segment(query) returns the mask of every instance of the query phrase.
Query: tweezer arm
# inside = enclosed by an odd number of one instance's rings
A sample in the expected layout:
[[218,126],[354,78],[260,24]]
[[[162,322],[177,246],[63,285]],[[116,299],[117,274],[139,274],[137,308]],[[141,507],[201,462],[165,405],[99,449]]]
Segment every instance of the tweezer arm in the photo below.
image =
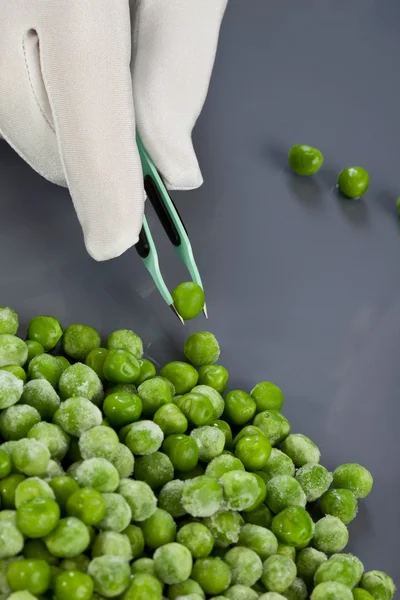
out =
[[158,216],[163,227],[178,255],[187,268],[193,281],[203,288],[202,282],[193,254],[191,244],[184,225],[171,197],[170,196],[158,171],[143,145],[139,135],[137,133],[137,144],[141,160],[144,177],[144,184],[147,195]]

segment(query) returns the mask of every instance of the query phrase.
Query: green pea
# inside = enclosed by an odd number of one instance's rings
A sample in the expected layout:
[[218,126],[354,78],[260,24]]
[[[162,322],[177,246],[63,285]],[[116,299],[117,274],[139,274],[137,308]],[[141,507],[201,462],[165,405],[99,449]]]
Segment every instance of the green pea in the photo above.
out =
[[221,594],[228,589],[231,581],[231,571],[228,565],[222,560],[218,558],[207,557],[196,560],[190,577],[198,583],[206,594],[213,595]]
[[274,477],[280,475],[285,475],[294,476],[295,472],[295,466],[291,458],[289,457],[280,450],[276,448],[272,448],[270,456],[267,465],[263,468],[263,472],[266,474],[268,479],[272,479]]
[[54,493],[57,502],[60,507],[61,511],[65,512],[66,505],[69,497],[75,492],[79,490],[79,486],[77,482],[71,477],[67,476],[61,476],[52,479],[49,484]]
[[224,418],[230,423],[234,425],[244,425],[254,417],[256,410],[256,403],[249,394],[241,390],[235,390],[228,393],[225,398],[225,405]]
[[58,564],[58,559],[50,554],[45,544],[42,540],[36,539],[26,540],[23,550],[23,554],[24,558],[29,559],[36,559],[45,560],[48,564],[53,565]]
[[198,369],[199,377],[198,383],[201,385],[207,385],[211,387],[217,391],[221,394],[225,392],[227,385],[229,377],[229,373],[226,368],[220,365],[212,364],[208,365],[203,365]]
[[159,579],[149,574],[143,573],[138,573],[134,578],[128,589],[122,597],[122,600],[146,600],[151,598],[153,600],[162,600],[162,584]]
[[331,554],[341,552],[348,543],[349,535],[347,528],[339,518],[328,515],[319,520],[315,525],[313,544],[315,548],[327,554]]
[[290,558],[280,555],[270,556],[264,563],[261,580],[264,585],[269,591],[281,593],[285,592],[294,581],[296,577],[296,565]]
[[90,541],[90,535],[87,526],[81,521],[74,517],[67,517],[59,521],[57,525],[45,539],[46,546],[53,555],[62,558],[71,558],[84,552],[89,545]]
[[142,553],[144,549],[144,538],[142,530],[138,526],[134,525],[129,525],[123,532],[127,537],[129,541],[131,549],[131,555],[133,559],[139,557]]
[[179,407],[172,403],[169,403],[161,406],[154,415],[153,420],[161,429],[165,436],[173,434],[182,434],[188,429],[188,422],[185,416],[179,408]]
[[62,373],[63,372],[71,365],[69,361],[66,357],[58,355],[59,356],[56,356],[57,359],[61,365],[62,369]]
[[107,341],[106,345],[108,349],[123,349],[127,350],[133,354],[137,359],[141,358],[143,351],[143,345],[142,341],[138,335],[132,331],[127,329],[121,329],[113,332],[109,335]]
[[170,459],[167,455],[160,452],[153,452],[153,453],[139,458],[136,460],[134,474],[136,479],[146,482],[152,489],[157,489],[173,479],[174,473],[174,468]]
[[176,394],[180,395],[188,393],[192,388],[196,386],[198,379],[198,373],[194,367],[187,363],[176,361],[174,362],[170,362],[161,369],[160,375],[170,381],[174,386]]
[[17,524],[20,531],[25,535],[31,538],[41,538],[51,533],[59,522],[60,516],[60,511],[59,507],[55,501],[49,498],[34,498],[34,499],[24,503],[17,510]]
[[203,558],[209,556],[214,546],[214,538],[210,530],[204,525],[200,523],[188,523],[179,529],[177,536],[177,541],[189,549],[194,559]]
[[176,518],[184,516],[186,512],[182,505],[182,497],[184,485],[184,482],[180,480],[172,480],[164,485],[160,491],[158,501],[159,508],[167,511],[172,517]]
[[275,446],[283,442],[290,432],[290,426],[289,422],[279,411],[273,410],[268,410],[258,413],[254,419],[253,424],[261,429],[269,439],[271,446]]
[[[292,560],[295,561],[296,557],[296,549],[293,547],[286,544],[278,543],[277,554],[284,556],[286,556]],[[296,598],[296,596],[294,593],[294,597]]]
[[323,163],[323,155],[319,150],[311,146],[303,144],[297,144],[292,147],[289,152],[288,159],[290,168],[298,175],[303,176],[311,176],[318,172]]
[[146,546],[152,549],[154,549],[174,541],[176,534],[176,525],[172,516],[167,512],[161,509],[157,509],[154,513],[140,524],[144,538]]
[[302,578],[307,584],[311,585],[315,574],[320,565],[327,560],[326,554],[315,549],[310,547],[302,549],[297,556],[296,562],[297,568],[298,576]]
[[280,388],[273,383],[264,381],[257,384],[252,390],[250,394],[256,403],[256,412],[259,413],[269,409],[281,411],[284,401],[284,397]]
[[232,583],[235,585],[244,585],[250,587],[256,583],[260,578],[263,572],[263,565],[259,556],[252,550],[246,547],[236,546],[228,551],[225,556],[224,559],[231,569],[232,575]]
[[105,348],[99,347],[97,348],[93,348],[88,354],[85,359],[85,364],[95,371],[101,381],[105,382],[105,377],[103,371],[104,363],[109,351]]
[[300,484],[307,497],[307,502],[314,502],[324,494],[328,489],[332,481],[332,475],[326,468],[318,464],[308,463],[296,471],[296,479]]
[[28,368],[28,373],[31,380],[38,379],[46,379],[54,388],[58,386],[60,378],[62,374],[62,368],[57,358],[48,354],[39,354],[30,361]]
[[310,542],[313,537],[314,531],[314,524],[308,512],[302,506],[289,506],[283,510],[273,518],[272,525],[272,531],[280,542],[297,548],[306,546]]
[[273,478],[268,482],[266,487],[267,491],[266,503],[271,510],[276,514],[289,506],[298,506],[305,507],[307,500],[305,494],[297,480],[293,477],[285,475],[281,475]]
[[60,323],[56,318],[49,316],[37,316],[29,322],[27,334],[28,339],[39,343],[43,347],[45,351],[49,351],[53,349],[61,338],[63,333]]
[[185,481],[205,474],[205,470],[203,465],[199,463],[194,468],[189,471],[176,471],[176,475],[180,480]]
[[4,370],[0,370],[0,410],[9,408],[16,404],[20,399],[23,392],[23,382],[13,374]]
[[202,589],[198,583],[191,579],[187,579],[186,581],[182,583],[172,584],[169,588],[168,592],[168,596],[169,600],[176,600],[182,597],[189,596],[189,600],[197,600],[196,595],[200,597],[200,599],[204,599],[205,595]]
[[199,458],[199,450],[196,442],[192,437],[182,434],[172,434],[165,439],[162,447],[163,451],[170,459],[174,468],[179,471],[191,471],[196,465]]
[[0,306],[0,334],[7,334],[16,335],[19,325],[19,321],[17,313],[13,309],[4,306]]
[[240,470],[245,470],[243,463],[237,458],[228,454],[221,454],[210,461],[207,467],[205,472],[208,477],[213,477],[218,480],[222,477],[223,474],[229,471]]
[[354,588],[352,591],[353,596],[353,600],[373,600],[373,596],[368,592],[367,591],[360,588]]
[[21,482],[16,489],[15,494],[15,505],[17,509],[25,503],[37,498],[49,498],[53,500],[55,499],[54,493],[48,483],[37,477],[30,477]]
[[391,577],[382,571],[373,570],[364,573],[361,579],[360,586],[363,589],[367,591],[372,595],[374,599],[382,600],[391,599],[396,591],[395,585]]
[[235,447],[235,454],[237,458],[239,458],[247,470],[252,471],[258,471],[267,465],[271,451],[271,446],[267,438],[264,434],[258,435],[256,434],[243,437],[239,440]]
[[219,429],[224,433],[225,437],[225,449],[229,449],[233,446],[232,445],[233,438],[231,429],[229,425],[226,421],[216,419],[210,425]]
[[189,550],[184,545],[174,542],[159,547],[154,554],[154,565],[157,576],[165,583],[170,585],[184,582],[189,578],[192,570],[192,556]]
[[242,516],[238,512],[226,510],[220,510],[209,517],[205,517],[203,521],[211,533],[214,539],[216,547],[221,548],[226,548],[232,544],[236,544],[238,541],[241,529],[244,523]]
[[103,406],[103,411],[112,427],[119,428],[139,420],[142,410],[142,402],[139,396],[125,392],[117,392],[107,396],[104,401]]
[[230,471],[222,475],[220,481],[223,488],[224,498],[226,505],[232,510],[236,510],[240,511],[248,509],[252,510],[260,496],[260,492],[259,483],[255,475],[239,470],[234,471]]
[[246,523],[252,524],[267,528],[270,528],[272,521],[273,516],[271,510],[264,504],[260,504],[256,509],[249,511],[243,512],[243,518]]
[[172,402],[173,394],[173,390],[171,390],[170,382],[162,377],[153,377],[153,378],[145,381],[138,387],[138,394],[141,399],[143,407],[143,416],[146,418],[152,418],[156,412],[161,406]]
[[178,285],[172,292],[172,296],[176,310],[184,320],[190,320],[196,317],[204,308],[204,292],[200,286],[193,282],[185,282]]
[[188,420],[191,425],[198,427],[211,424],[215,414],[214,407],[210,399],[199,393],[193,392],[181,396],[177,404]]
[[3,509],[15,509],[15,496],[16,490],[18,486],[21,482],[25,480],[25,476],[21,474],[12,474],[0,480],[0,489],[1,505]]
[[127,589],[130,582],[130,570],[129,563],[125,558],[114,556],[104,555],[93,559],[90,564],[88,570],[88,575],[94,580],[94,589],[96,593],[107,598],[117,597]]
[[338,177],[338,186],[341,193],[351,199],[358,198],[365,194],[369,186],[369,175],[367,171],[361,167],[349,167],[342,170]]
[[156,576],[155,568],[153,559],[143,557],[134,561],[131,565],[131,572],[134,576],[138,574],[145,573],[151,575]]
[[92,578],[85,573],[74,570],[68,570],[56,577],[55,590],[57,600],[91,600],[94,588],[94,584]]
[[358,509],[358,504],[357,499],[353,493],[353,492],[347,489],[332,489],[325,492],[321,498],[320,505],[323,514],[337,517],[346,525],[352,521],[356,517]]
[[10,474],[12,467],[10,456],[0,448],[0,479],[4,479],[5,478]]
[[190,335],[187,339],[184,346],[184,353],[187,359],[193,364],[199,366],[209,365],[216,362],[220,355],[220,348],[217,340],[213,334],[209,332],[197,332]]
[[373,484],[373,480],[372,476],[367,469],[358,464],[343,464],[335,469],[333,476],[333,486],[336,488],[341,488],[348,489],[353,492],[356,498],[364,498],[371,492]]
[[313,591],[311,595],[311,600],[353,600],[353,596],[351,590],[347,587],[340,583],[336,582],[325,582],[316,586]]
[[182,496],[182,505],[189,515],[196,517],[207,517],[212,515],[220,509],[223,498],[222,488],[218,482],[213,478],[205,476],[199,476],[192,479],[186,480]]
[[38,559],[24,559],[13,562],[9,567],[7,573],[7,577],[11,590],[14,591],[24,590],[37,595],[45,593],[48,589],[50,585],[50,580],[51,574],[50,567],[46,561]]
[[289,456],[293,461],[296,467],[301,467],[308,463],[318,464],[320,460],[320,451],[314,442],[306,436],[302,434],[290,434],[283,443],[281,447],[283,452]]
[[363,565],[356,556],[346,554],[340,555],[339,554],[331,557],[328,561],[324,561],[318,568],[314,576],[314,586],[327,581],[333,581],[341,583],[352,589],[359,583],[364,570]]
[[84,523],[87,525],[96,525],[105,517],[106,511],[106,507],[104,499],[101,493],[94,489],[88,488],[80,488],[70,495],[66,503],[66,510],[68,515],[79,518]]
[[112,383],[135,383],[140,374],[140,367],[137,358],[132,353],[127,350],[121,349],[113,349],[108,352],[103,364],[103,373],[105,378]]
[[150,379],[156,376],[156,369],[153,363],[146,359],[142,358],[138,358],[140,369],[140,374],[136,382],[138,386],[145,381]]
[[13,449],[12,458],[15,468],[19,471],[30,476],[39,476],[45,473],[49,463],[50,457],[50,452],[43,444],[33,439],[26,438],[17,441]]
[[0,370],[9,372],[19,379],[24,383],[26,382],[26,373],[23,368],[17,365],[9,365],[1,367],[0,366]]
[[217,428],[209,426],[204,426],[192,430],[190,435],[195,441],[199,450],[199,459],[204,462],[209,462],[214,458],[222,454],[225,443],[225,437],[222,431]]
[[100,347],[101,340],[100,336],[96,330],[89,326],[80,324],[71,324],[65,331],[63,335],[62,342],[63,349],[65,353],[72,358],[79,361],[85,361],[86,358],[93,349]]

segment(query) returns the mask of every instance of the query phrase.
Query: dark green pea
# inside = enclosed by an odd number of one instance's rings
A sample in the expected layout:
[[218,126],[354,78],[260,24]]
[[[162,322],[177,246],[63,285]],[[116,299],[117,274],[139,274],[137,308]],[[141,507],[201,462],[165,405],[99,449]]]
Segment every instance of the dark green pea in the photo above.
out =
[[174,469],[171,460],[166,454],[159,452],[154,452],[154,453],[137,458],[135,462],[134,474],[136,479],[146,482],[152,489],[157,489],[173,479],[174,475]]

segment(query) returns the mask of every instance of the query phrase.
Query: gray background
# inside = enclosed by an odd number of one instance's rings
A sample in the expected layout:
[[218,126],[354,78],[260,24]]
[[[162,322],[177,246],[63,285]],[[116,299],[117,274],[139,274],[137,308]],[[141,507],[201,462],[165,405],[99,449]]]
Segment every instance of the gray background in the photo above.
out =
[[[19,313],[24,327],[34,314],[56,314],[64,323],[87,322],[105,333],[122,326],[134,329],[144,338],[148,355],[160,363],[181,356],[182,342],[189,331],[208,328],[216,334],[222,346],[221,362],[231,370],[231,385],[250,389],[258,380],[271,379],[283,388],[286,398],[285,410],[294,430],[310,435],[322,448],[322,462],[331,468],[343,462],[361,462],[371,470],[376,480],[372,495],[361,503],[358,518],[350,526],[351,538],[348,548],[359,555],[366,567],[386,570],[400,581],[398,550],[400,494],[399,390],[400,386],[400,230],[394,202],[400,194],[400,120],[399,109],[400,87],[400,5],[398,0],[231,0],[223,27],[218,58],[206,107],[196,128],[195,139],[206,183],[199,191],[174,195],[189,230],[206,289],[210,320],[198,319],[184,330],[161,301],[134,249],[115,261],[99,264],[87,257],[68,193],[41,179],[2,142],[0,148],[0,304],[12,305]],[[324,167],[313,180],[295,178],[286,170],[287,149],[294,143],[308,143],[319,147],[325,155]],[[371,189],[361,201],[345,201],[336,194],[335,181],[340,168],[359,163],[371,172]],[[186,277],[162,233],[158,238],[163,270],[171,289]]]

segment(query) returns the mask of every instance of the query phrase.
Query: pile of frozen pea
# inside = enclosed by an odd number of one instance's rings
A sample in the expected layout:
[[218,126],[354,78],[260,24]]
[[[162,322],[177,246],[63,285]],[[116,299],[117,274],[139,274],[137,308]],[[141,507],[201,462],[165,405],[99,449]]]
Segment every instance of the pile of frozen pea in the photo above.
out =
[[221,351],[213,334],[200,331],[189,336],[183,350],[188,362],[170,362],[157,375],[155,366],[143,357],[143,341],[131,330],[112,331],[102,347],[100,335],[90,326],[75,324],[63,330],[56,317],[36,316],[29,324],[25,341],[17,336],[18,316],[12,309],[0,307],[0,598],[12,600],[85,600],[107,598],[126,600],[201,600],[205,598],[236,600],[306,600],[390,600],[396,590],[392,579],[381,571],[364,572],[360,559],[343,552],[349,539],[347,525],[356,517],[358,500],[370,494],[373,482],[371,474],[359,464],[342,464],[332,474],[320,464],[320,451],[310,438],[291,432],[290,424],[282,413],[283,392],[271,382],[259,382],[250,393],[228,389],[228,371],[217,362]]

